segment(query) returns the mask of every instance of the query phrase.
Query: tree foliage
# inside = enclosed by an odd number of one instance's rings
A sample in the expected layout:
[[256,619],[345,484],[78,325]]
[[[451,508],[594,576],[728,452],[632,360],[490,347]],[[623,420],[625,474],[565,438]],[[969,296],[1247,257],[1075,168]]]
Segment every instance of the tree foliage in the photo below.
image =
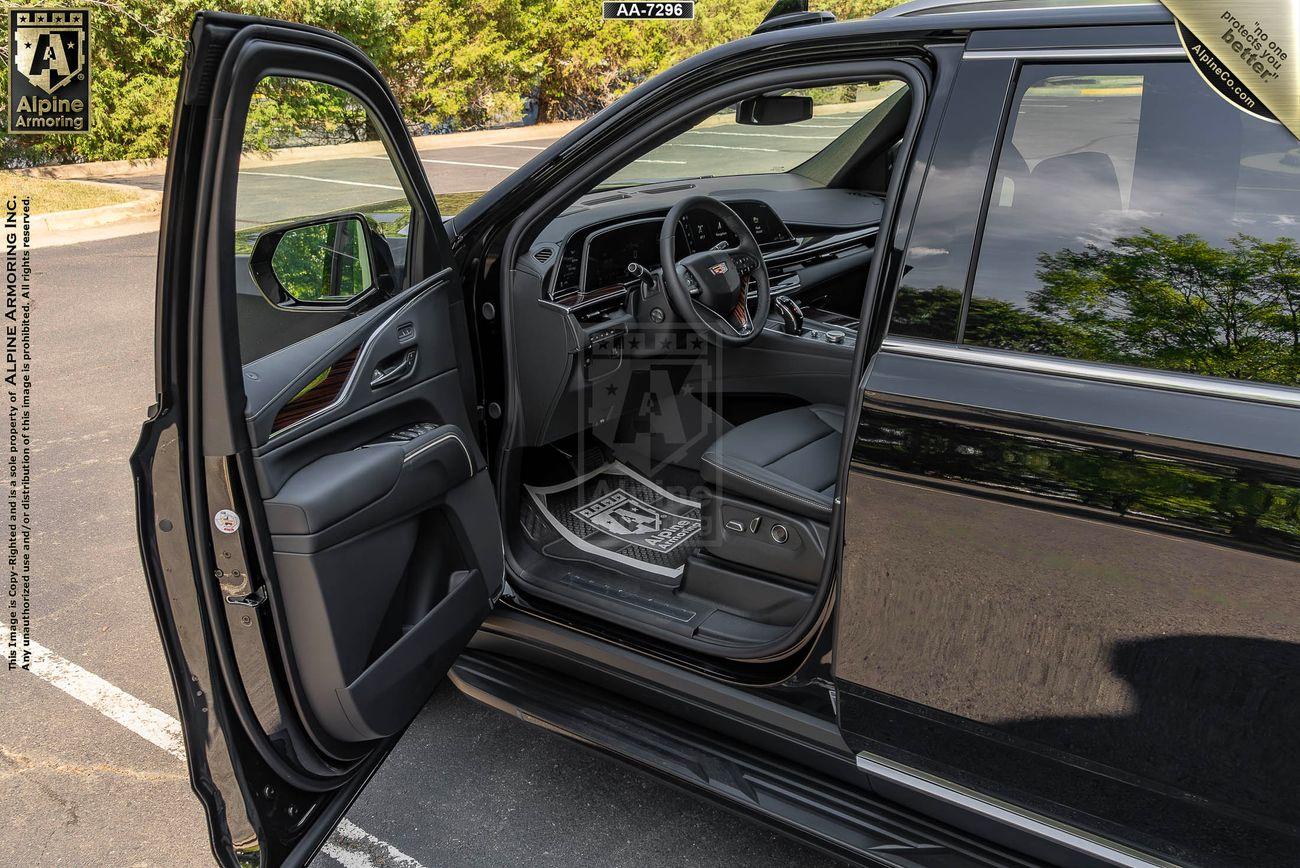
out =
[[[152,158],[166,154],[176,87],[184,60],[184,47],[194,14],[202,8],[291,20],[326,28],[349,38],[371,57],[391,84],[408,122],[419,131],[450,131],[535,119],[541,121],[589,116],[643,80],[694,54],[747,34],[766,15],[770,0],[699,0],[696,20],[683,22],[602,22],[597,0],[179,0],[92,0],[92,129],[85,135],[10,136],[0,140],[0,165],[13,167],[76,161]],[[842,18],[861,17],[893,4],[896,0],[829,0],[824,5]],[[301,115],[285,118],[279,127],[297,128],[323,107],[306,93],[303,100],[282,101],[278,111]],[[277,128],[274,118],[261,117],[265,130]],[[8,93],[0,70],[0,95]]]

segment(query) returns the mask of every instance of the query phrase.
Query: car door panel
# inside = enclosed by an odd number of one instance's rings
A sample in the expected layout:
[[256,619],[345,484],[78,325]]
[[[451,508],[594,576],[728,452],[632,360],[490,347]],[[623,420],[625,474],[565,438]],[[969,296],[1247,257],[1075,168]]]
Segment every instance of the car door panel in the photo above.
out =
[[[270,499],[293,473],[324,455],[360,445],[407,424],[426,420],[456,424],[465,432],[472,429],[460,390],[459,370],[452,325],[453,317],[463,317],[463,307],[451,304],[446,274],[428,286],[412,288],[406,295],[244,367],[244,376],[257,390],[249,389],[248,425],[263,496]],[[348,375],[338,382],[330,399],[305,416],[283,424],[286,408],[316,383],[339,361],[350,358]],[[374,387],[370,378],[398,362],[410,351],[416,353],[410,370],[398,380]]]
[[423,283],[319,334],[244,366],[244,382],[250,384],[246,422],[272,549],[277,597],[286,615],[288,665],[295,671],[313,720],[333,739],[354,743],[393,735],[415,715],[501,589],[500,529],[495,519],[495,498],[471,430],[461,386],[454,323],[464,307],[452,303],[452,273],[446,268]]
[[851,745],[881,763],[894,762],[1140,849],[1202,864],[1269,864],[1297,847],[1297,812],[1269,794],[1293,788],[1298,776],[1290,750],[1297,609],[1290,595],[1300,543],[1293,507],[1300,495],[1294,404],[1243,400],[1256,389],[1186,381],[1177,389],[1140,375],[1130,383],[1093,379],[1100,373],[1069,363],[1037,371],[1021,355],[893,339],[875,359],[864,383],[864,404],[847,495],[848,524],[839,622],[871,625],[838,633],[835,673],[841,687],[841,724]]
[[[177,105],[165,192],[159,273],[158,402],[132,459],[137,484],[142,554],[181,710],[192,781],[206,808],[215,855],[222,864],[304,865],[488,613],[503,580],[502,537],[494,491],[479,444],[464,303],[442,222],[394,99],[372,64],[356,47],[323,30],[261,19],[203,12],[196,19]],[[333,88],[362,109],[398,179],[411,215],[380,227],[367,213],[353,213],[371,257],[327,243],[328,280],[338,281],[340,255],[370,283],[325,284],[300,305],[248,293],[249,258],[236,253],[237,193],[249,99],[265,77]],[[313,215],[310,196],[278,235],[260,235],[276,246],[293,225],[314,226],[343,218]],[[270,317],[245,348],[239,332],[260,311]],[[296,262],[312,267],[319,245]],[[207,654],[208,667],[195,667],[196,654]]]

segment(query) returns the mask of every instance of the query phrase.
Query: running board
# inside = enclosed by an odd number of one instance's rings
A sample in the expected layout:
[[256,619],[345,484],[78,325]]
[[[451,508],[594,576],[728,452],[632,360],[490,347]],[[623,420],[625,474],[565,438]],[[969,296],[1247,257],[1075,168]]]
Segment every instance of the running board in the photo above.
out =
[[857,764],[862,770],[922,795],[936,799],[987,818],[1007,827],[1018,829],[1062,847],[1075,851],[1101,864],[1123,868],[1178,868],[1175,864],[1137,851],[1118,843],[1101,838],[1001,801],[865,751],[857,755]]
[[452,682],[470,697],[528,722],[596,749],[699,794],[707,796],[835,856],[863,864],[911,868],[984,868],[1043,864],[947,828],[885,800],[771,755],[662,714],[655,709],[629,702],[539,666],[482,651],[466,651],[451,670]]

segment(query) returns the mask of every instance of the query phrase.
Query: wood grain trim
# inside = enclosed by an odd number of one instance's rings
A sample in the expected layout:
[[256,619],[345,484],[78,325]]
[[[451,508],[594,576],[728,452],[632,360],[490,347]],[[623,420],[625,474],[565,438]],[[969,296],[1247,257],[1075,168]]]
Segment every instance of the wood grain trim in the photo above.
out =
[[273,421],[271,433],[275,434],[327,408],[337,400],[356,362],[360,351],[359,346],[341,357],[329,366],[279,410]]

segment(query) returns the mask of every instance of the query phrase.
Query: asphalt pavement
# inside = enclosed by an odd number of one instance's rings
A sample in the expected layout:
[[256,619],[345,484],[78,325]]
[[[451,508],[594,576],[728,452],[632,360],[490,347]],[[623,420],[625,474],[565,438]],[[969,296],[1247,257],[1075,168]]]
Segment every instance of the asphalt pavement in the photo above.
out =
[[[0,672],[0,806],[0,864],[51,866],[196,866],[210,863],[206,832],[175,741],[175,704],[139,564],[128,457],[153,394],[153,294],[157,234],[148,234],[35,251],[33,334],[35,386],[33,639],[50,651],[41,672]],[[553,735],[472,702],[447,685],[420,716],[348,815],[350,823],[315,862],[316,866],[637,865],[783,866],[833,864],[821,854]]]

